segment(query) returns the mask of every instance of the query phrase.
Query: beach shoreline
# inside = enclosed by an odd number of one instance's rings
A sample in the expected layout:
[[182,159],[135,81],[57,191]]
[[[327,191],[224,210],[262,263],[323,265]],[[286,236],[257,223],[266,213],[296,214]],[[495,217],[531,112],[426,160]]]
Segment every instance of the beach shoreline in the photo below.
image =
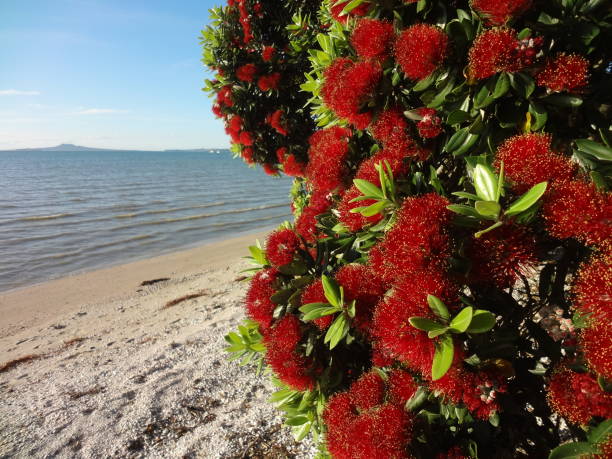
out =
[[153,258],[67,277],[0,294],[0,432],[0,457],[201,457],[205,458],[276,457],[305,458],[314,456],[312,443],[295,444],[278,411],[267,401],[274,388],[266,375],[255,377],[251,368],[227,361],[224,336],[244,319],[243,299],[248,286],[243,271],[251,265],[243,258],[256,239],[263,240],[265,233],[259,232]]

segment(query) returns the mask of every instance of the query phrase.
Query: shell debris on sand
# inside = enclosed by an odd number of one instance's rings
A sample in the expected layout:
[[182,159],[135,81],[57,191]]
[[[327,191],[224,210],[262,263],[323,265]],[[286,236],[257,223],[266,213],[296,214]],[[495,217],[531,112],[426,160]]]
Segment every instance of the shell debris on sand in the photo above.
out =
[[[109,303],[83,306],[81,312],[71,311],[54,318],[53,324],[62,324],[66,327],[36,328],[2,340],[0,344],[11,343],[13,358],[39,351],[43,357],[16,365],[0,375],[0,457],[93,457],[305,458],[314,457],[315,449],[310,441],[295,443],[288,428],[282,426],[282,417],[267,400],[274,388],[265,376],[256,377],[251,369],[226,360],[224,336],[243,319],[242,299],[248,284],[235,281],[245,263],[237,263],[231,266],[157,283],[154,289],[145,290]],[[178,303],[170,308],[162,308],[167,302],[186,294],[206,290],[209,294]],[[19,339],[28,331],[32,337],[23,341]]]

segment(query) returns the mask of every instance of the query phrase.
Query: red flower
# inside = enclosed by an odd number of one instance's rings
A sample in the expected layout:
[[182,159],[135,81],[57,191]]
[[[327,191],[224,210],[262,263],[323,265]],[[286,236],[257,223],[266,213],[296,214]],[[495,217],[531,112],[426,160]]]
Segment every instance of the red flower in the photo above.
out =
[[612,418],[612,395],[603,391],[593,376],[587,373],[578,373],[561,366],[551,378],[548,387],[548,400],[551,408],[569,421],[575,424],[587,424],[593,415],[605,418]]
[[241,154],[242,157],[246,163],[250,165],[255,163],[254,162],[253,155],[254,155],[254,151],[251,147],[247,147],[242,149]]
[[538,86],[543,86],[554,92],[569,91],[588,85],[589,75],[589,61],[583,56],[572,54],[559,53],[553,59],[549,59],[542,70],[536,75],[536,79]]
[[582,265],[577,273],[572,290],[574,297],[573,305],[582,314],[590,314],[592,319],[606,323],[612,323],[612,254],[609,249],[604,253],[593,257]]
[[[321,279],[318,279],[309,285],[302,294],[301,301],[302,305],[313,303],[329,303],[325,295]],[[321,330],[327,330],[335,318],[335,315],[326,315],[312,321]]]
[[463,452],[462,448],[460,446],[456,445],[452,447],[449,450],[442,453],[439,453],[436,457],[436,459],[470,459],[470,456],[466,456]]
[[386,163],[388,163],[395,179],[405,176],[410,171],[410,157],[418,155],[420,151],[414,144],[408,148],[402,149],[381,150],[372,157],[362,162],[356,174],[355,178],[366,180],[380,187],[380,180],[379,173],[376,169],[376,165],[383,164],[386,170]]
[[377,224],[383,217],[380,213],[372,216],[366,217],[359,213],[354,213],[350,210],[364,206],[368,206],[375,203],[377,201],[370,199],[361,201],[351,202],[354,198],[361,196],[363,194],[353,185],[343,196],[337,208],[339,215],[339,220],[345,228],[352,232],[356,232],[360,230],[365,226],[369,224]]
[[380,114],[375,122],[371,125],[371,129],[373,137],[384,145],[406,139],[406,143],[411,142],[406,132],[408,124],[402,112],[399,108],[396,107],[385,110]]
[[221,88],[217,94],[217,103],[222,106],[226,106],[229,107],[233,106],[232,93],[232,85],[226,85]]
[[271,176],[275,176],[279,175],[277,167],[275,165],[268,163],[264,163],[263,165],[263,169],[266,174]]
[[500,406],[497,400],[497,394],[502,393],[506,391],[506,385],[501,378],[484,372],[474,373],[463,369],[459,365],[463,356],[455,348],[455,357],[453,365],[445,375],[440,379],[430,383],[431,390],[438,391],[444,395],[447,399],[456,404],[462,402],[474,417],[481,419],[488,419],[493,412],[499,411]]
[[612,329],[607,321],[599,319],[591,320],[589,327],[583,330],[580,337],[580,345],[590,368],[595,372],[603,376],[608,380],[612,380]]
[[224,115],[222,111],[220,106],[217,104],[213,104],[212,107],[212,111],[214,115],[218,118],[222,118]]
[[300,246],[301,242],[295,233],[289,229],[280,229],[269,234],[266,244],[266,258],[273,266],[280,266],[288,264],[292,262],[296,253]]
[[469,65],[468,72],[470,77],[477,80],[487,78],[499,72],[516,72],[524,68],[526,64],[525,59],[532,60],[534,53],[534,46],[540,42],[531,43],[528,39],[525,43],[520,43],[514,30],[505,28],[487,30],[479,35],[475,40],[469,52]]
[[485,18],[485,22],[487,25],[500,26],[505,24],[510,20],[521,15],[529,9],[532,5],[532,0],[472,0],[471,3],[472,8]]
[[328,211],[332,204],[329,196],[327,192],[321,192],[316,190],[311,196],[308,204],[297,219],[295,225],[297,233],[309,242],[313,242],[318,236],[318,231],[316,227],[317,222],[316,217]]
[[373,19],[360,19],[351,36],[351,42],[358,55],[362,58],[369,59],[378,59],[383,60],[387,58],[395,35],[393,26],[390,22]]
[[413,378],[408,372],[398,369],[394,369],[389,373],[388,382],[390,398],[392,403],[399,406],[404,406],[407,401],[414,395],[418,388],[418,387]]
[[322,98],[327,106],[339,117],[345,119],[359,129],[365,129],[370,123],[372,116],[371,112],[363,110],[363,106],[372,95],[382,76],[382,69],[378,63],[370,61],[355,62],[345,58],[338,58],[324,71],[324,81],[321,91]]
[[433,314],[427,305],[427,294],[435,295],[449,305],[456,300],[456,293],[457,287],[450,282],[445,274],[432,270],[428,271],[411,271],[402,273],[402,282],[376,308],[371,332],[377,341],[377,347],[387,355],[397,359],[409,367],[426,375],[430,375],[434,351],[434,340],[430,339],[425,332],[412,327],[409,322],[409,317],[416,316],[434,318]]
[[267,91],[273,89],[277,89],[281,78],[281,74],[279,72],[275,72],[271,74],[259,77],[258,82],[258,87],[263,91]]
[[610,240],[610,225],[612,221],[612,195],[608,192],[599,192],[593,184],[589,184],[579,181],[573,181],[555,185],[546,196],[543,209],[547,230],[552,236],[562,239],[575,238],[588,244],[600,244]]
[[331,397],[323,414],[323,418],[328,430],[327,435],[327,448],[335,459],[397,459],[405,457],[405,449],[411,439],[411,435],[413,420],[409,414],[401,408],[383,401],[385,391],[384,382],[378,374],[371,372],[365,374],[349,388],[348,392],[340,393]]
[[426,139],[430,138],[434,138],[438,136],[443,131],[441,126],[442,122],[435,109],[422,107],[417,110],[417,114],[422,118],[417,124],[417,128],[421,137]]
[[255,321],[265,330],[269,328],[273,320],[273,312],[276,306],[269,298],[276,292],[276,285],[279,273],[276,269],[272,268],[260,270],[252,279],[246,295],[246,299],[245,303],[248,316]]
[[262,59],[267,62],[271,61],[275,53],[275,48],[272,46],[264,46],[262,50]]
[[356,314],[352,321],[355,328],[365,334],[369,334],[372,323],[372,318],[375,307],[386,291],[388,287],[385,282],[382,282],[367,266],[356,264],[348,264],[339,269],[335,276],[335,280],[343,287],[344,291],[345,302],[347,305],[354,300],[356,301]]
[[375,347],[372,351],[372,358],[371,356],[372,365],[378,367],[386,367],[391,366],[396,362],[393,358],[384,353],[384,350]]
[[266,120],[280,135],[287,136],[288,132],[284,122],[282,118],[284,114],[283,110],[279,109],[267,116]]
[[333,127],[315,132],[310,138],[309,161],[306,171],[306,175],[313,187],[320,193],[326,194],[344,188],[348,175],[348,168],[346,163],[346,159],[349,151],[348,139],[351,134],[350,130],[337,127]]
[[281,147],[276,150],[277,161],[281,164],[284,160],[288,152],[288,151],[287,147]]
[[234,115],[229,119],[228,124],[228,128],[231,132],[238,133],[242,130],[242,120],[240,116],[236,115]]
[[369,410],[384,402],[385,394],[385,382],[379,374],[375,372],[370,372],[361,376],[357,381],[353,383],[349,391],[352,403],[356,409],[360,412]]
[[280,380],[294,390],[305,391],[313,388],[314,382],[312,375],[312,361],[299,353],[297,347],[301,339],[300,321],[294,315],[285,315],[277,324],[264,335],[264,343],[267,349],[266,360]]
[[450,254],[450,242],[446,232],[451,218],[451,213],[446,207],[450,201],[435,193],[430,193],[417,197],[406,198],[398,212],[396,223],[380,243],[372,248],[369,255],[370,261],[377,275],[391,282],[397,280],[414,272],[432,267],[443,267],[447,265]]
[[255,64],[249,63],[244,65],[243,65],[237,69],[236,74],[237,78],[242,81],[249,82],[253,81],[254,78],[257,71]]
[[436,26],[425,24],[416,24],[403,31],[398,38],[395,45],[395,54],[397,62],[408,77],[413,80],[421,80],[427,77],[434,71],[441,66],[447,55],[448,37],[443,30]]
[[348,0],[346,1],[337,3],[336,1],[331,7],[331,14],[334,19],[339,22],[346,24],[351,16],[362,16],[366,15],[371,5],[367,2],[365,2],[360,5],[352,10],[347,14],[341,15],[343,10],[349,2]]
[[471,262],[471,269],[469,275],[470,282],[477,284],[493,284],[502,289],[511,287],[519,277],[519,273],[523,273],[529,268],[534,267],[537,261],[535,237],[525,227],[507,224],[506,225],[484,234],[479,238],[473,238],[466,254]]
[[291,154],[285,157],[282,162],[283,170],[286,175],[294,177],[304,177],[305,173],[306,166],[304,163],[300,162],[296,159],[295,155]]
[[243,131],[240,133],[239,142],[243,145],[248,146],[252,146],[253,144],[253,138],[251,133],[247,131]]
[[504,142],[498,149],[496,156],[495,165],[498,170],[504,162],[504,171],[507,178],[514,182],[513,190],[518,193],[523,193],[533,186],[544,181],[551,183],[565,182],[571,180],[575,174],[577,169],[575,165],[565,157],[560,154],[554,152],[550,149],[551,139],[551,134],[531,133],[514,136]]

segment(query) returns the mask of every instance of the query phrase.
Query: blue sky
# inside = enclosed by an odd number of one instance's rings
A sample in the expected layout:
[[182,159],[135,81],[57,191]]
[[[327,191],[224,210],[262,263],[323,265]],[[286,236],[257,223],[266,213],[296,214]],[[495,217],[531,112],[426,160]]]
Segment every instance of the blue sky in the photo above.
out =
[[208,20],[208,9],[222,0],[0,0],[0,149],[52,146],[63,142],[97,147],[154,149],[212,147],[226,147],[228,143],[221,122],[212,116],[210,99],[200,89],[208,75],[200,61],[201,53],[198,36]]

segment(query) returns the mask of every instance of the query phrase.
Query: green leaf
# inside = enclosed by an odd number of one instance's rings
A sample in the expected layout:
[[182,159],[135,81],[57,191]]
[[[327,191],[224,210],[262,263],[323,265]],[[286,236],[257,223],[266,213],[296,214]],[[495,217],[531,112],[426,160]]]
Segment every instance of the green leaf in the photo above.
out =
[[352,300],[347,309],[347,314],[348,312],[349,317],[354,318],[356,314],[356,300]]
[[431,86],[436,80],[437,76],[436,72],[434,72],[424,79],[419,81],[413,86],[412,90],[416,92],[420,92],[425,90]]
[[259,247],[255,246],[249,246],[248,248],[251,254],[251,255],[256,262],[261,265],[265,265],[268,263],[267,262],[264,251]]
[[510,87],[510,80],[507,73],[503,72],[499,76],[496,83],[495,88],[493,92],[493,98],[497,99],[501,97],[507,93]]
[[500,167],[500,171],[499,172],[497,186],[495,196],[495,201],[498,202],[501,196],[504,195],[504,164],[502,160]]
[[428,391],[421,385],[417,390],[407,402],[405,407],[409,411],[413,411],[417,409],[421,406],[426,402],[428,395]]
[[338,309],[330,305],[326,307],[322,307],[311,310],[303,316],[303,320],[306,321],[317,319],[321,317],[333,314],[338,312]]
[[542,98],[541,101],[552,105],[564,107],[577,107],[582,105],[583,101],[581,97],[565,94],[552,94]]
[[455,110],[449,114],[447,118],[447,124],[449,125],[453,125],[461,123],[466,121],[470,119],[470,115],[466,112],[462,110]]
[[310,431],[311,430],[312,422],[307,422],[297,428],[293,430],[293,434],[296,441],[299,442],[303,440]]
[[529,112],[532,116],[531,130],[536,131],[542,129],[546,124],[548,117],[548,113],[542,104],[534,101],[531,101],[529,105]]
[[486,332],[490,330],[495,326],[496,322],[496,316],[492,313],[488,311],[478,309],[473,312],[472,320],[468,327],[466,331],[468,333],[482,333]]
[[499,414],[496,412],[494,412],[490,414],[489,419],[490,424],[494,427],[499,427],[499,423],[500,421]]
[[434,381],[439,379],[444,376],[452,364],[454,353],[454,345],[452,337],[444,334],[436,345],[432,366],[432,380]]
[[495,229],[501,226],[502,226],[503,222],[499,221],[488,227],[483,230],[477,232],[473,235],[477,238],[481,237],[482,235]]
[[444,320],[450,320],[450,313],[445,305],[440,299],[433,295],[429,294],[427,297],[427,301],[430,308],[436,315]]
[[382,213],[382,212],[389,203],[387,200],[383,200],[375,203],[362,209],[359,213],[366,217],[374,216],[374,215]]
[[448,331],[448,327],[444,327],[442,328],[437,330],[433,330],[428,332],[428,337],[431,339],[435,338],[447,332]]
[[338,285],[335,280],[328,278],[325,274],[321,278],[325,296],[331,305],[332,305],[340,309],[341,305],[341,301],[340,290]]
[[409,322],[413,327],[423,331],[431,331],[438,330],[446,328],[445,326],[437,322],[430,319],[419,317],[410,317]]
[[452,135],[444,147],[444,150],[451,153],[461,146],[469,135],[468,129],[467,127],[459,130]]
[[599,424],[598,426],[591,429],[587,435],[587,438],[590,443],[595,444],[601,443],[607,440],[612,434],[612,419],[607,419]]
[[465,332],[468,328],[472,320],[473,314],[473,308],[469,306],[463,309],[450,321],[449,327],[455,331],[461,333]]
[[324,339],[324,342],[329,343],[330,349],[333,349],[347,334],[349,329],[349,325],[343,313],[337,317],[329,328]]
[[585,442],[574,442],[572,443],[567,443],[559,446],[550,452],[548,459],[580,459],[585,457],[589,457],[597,452],[595,447]]
[[368,181],[360,179],[354,179],[353,181],[357,189],[363,194],[369,196],[374,196],[380,199],[384,197],[381,189]]
[[515,89],[516,93],[526,99],[532,94],[535,89],[535,83],[532,77],[522,72],[520,72],[509,75],[511,86]]
[[476,195],[472,193],[462,192],[453,192],[452,194],[456,196],[464,198],[475,201],[479,200],[480,198]]
[[309,420],[307,416],[296,416],[289,418],[285,421],[285,424],[291,426],[299,426],[305,424]]
[[494,201],[475,201],[475,207],[476,211],[482,216],[496,221],[498,217],[501,210],[501,207],[498,202]]
[[483,201],[495,201],[497,178],[490,168],[481,164],[477,164],[473,172],[473,179],[476,193]]
[[458,204],[447,205],[448,209],[458,214],[467,216],[471,217],[475,217],[479,219],[481,218],[481,215],[477,212],[475,208],[470,206]]
[[575,142],[579,150],[588,154],[600,160],[607,161],[612,161],[612,148],[603,145],[588,139],[579,139],[575,141]]
[[508,216],[516,215],[527,210],[537,202],[545,192],[547,188],[547,182],[541,182],[533,187],[524,194],[517,200],[505,211],[505,215]]

